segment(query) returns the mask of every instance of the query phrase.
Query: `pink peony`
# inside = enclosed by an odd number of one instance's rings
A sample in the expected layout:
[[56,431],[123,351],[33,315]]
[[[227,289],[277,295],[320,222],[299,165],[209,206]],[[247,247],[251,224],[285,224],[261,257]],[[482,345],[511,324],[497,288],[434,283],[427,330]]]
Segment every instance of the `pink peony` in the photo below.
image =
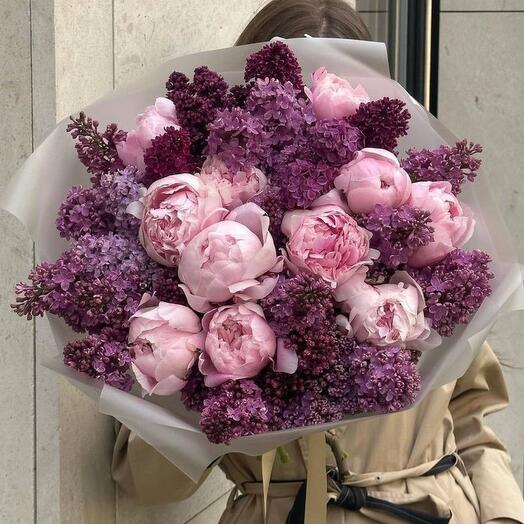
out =
[[358,225],[341,207],[331,204],[318,206],[310,210],[295,210],[286,213],[282,223],[282,232],[289,238],[286,247],[289,267],[295,272],[302,269],[306,269],[331,283],[334,287],[343,283],[353,275],[361,266],[371,263],[371,258],[378,256],[378,252],[369,248],[370,233]]
[[183,250],[196,234],[209,225],[221,220],[227,212],[222,206],[222,200],[214,188],[206,186],[198,177],[190,174],[178,174],[163,178],[153,183],[148,189],[141,201],[132,203],[128,208],[129,212],[141,219],[141,224],[139,234],[141,243],[151,258],[160,264],[172,267],[176,266]]
[[181,286],[191,307],[197,311],[204,312],[212,308],[211,303],[223,303],[234,297],[243,300],[257,300],[269,294],[276,284],[278,277],[267,274],[282,271],[282,259],[277,256],[272,237],[268,231],[269,219],[260,207],[252,203],[247,203],[230,212],[224,221],[212,224],[195,236],[182,253],[178,270]]
[[215,187],[222,199],[225,208],[232,209],[241,205],[249,201],[256,195],[262,192],[267,185],[267,180],[263,172],[256,168],[251,168],[247,171],[231,171],[217,156],[210,156],[205,160],[200,173],[200,178],[208,185]]
[[439,345],[441,341],[440,336],[434,331],[430,329],[429,321],[424,317],[425,300],[421,290],[417,283],[405,272],[396,272],[387,284],[372,286],[365,283],[363,273],[356,276],[337,289],[336,298],[341,304],[344,311],[349,312],[349,319],[341,318],[339,324],[347,326],[358,341],[366,341],[377,346],[398,345],[402,347],[421,351],[433,348]]
[[258,374],[275,356],[277,344],[275,334],[265,319],[262,309],[258,304],[247,302],[233,305],[223,306],[204,315],[203,324],[206,335],[204,349],[199,360],[199,369],[205,377],[205,384],[209,387],[214,387],[226,381],[252,377]]
[[137,116],[135,129],[127,133],[126,141],[119,142],[116,144],[118,155],[124,164],[134,166],[141,172],[145,172],[144,155],[145,150],[149,148],[153,139],[158,136],[164,134],[166,127],[173,127],[179,130],[175,106],[172,101],[166,98],[158,97],[153,106],[148,106],[145,111]]
[[354,114],[362,102],[363,103],[370,102],[370,98],[364,88],[360,84],[354,89],[348,81],[332,73],[328,73],[324,67],[321,67],[313,73],[312,78],[313,81],[311,90],[306,87],[305,91],[308,97],[311,101],[316,115],[319,119],[331,119],[348,117]]
[[155,297],[145,294],[141,302],[139,310],[131,317],[128,339],[134,350],[132,368],[138,381],[147,394],[170,395],[179,390],[186,384],[185,379],[196,358],[197,349],[202,349],[204,345],[204,336],[199,317],[189,308],[185,306],[158,301]]
[[436,182],[418,182],[413,184],[411,197],[408,203],[412,206],[423,209],[431,213],[431,225],[434,229],[434,241],[418,249],[407,262],[414,267],[420,267],[433,264],[443,259],[447,254],[455,249],[464,245],[472,236],[475,223],[470,210],[459,202],[452,192],[452,185],[446,181],[438,181]]
[[412,185],[408,174],[403,170],[394,154],[386,150],[371,148],[366,148],[357,152],[353,160],[341,168],[340,174],[335,180],[335,187],[345,193],[350,210],[356,213],[369,213],[378,204],[389,207],[399,207],[409,199]]

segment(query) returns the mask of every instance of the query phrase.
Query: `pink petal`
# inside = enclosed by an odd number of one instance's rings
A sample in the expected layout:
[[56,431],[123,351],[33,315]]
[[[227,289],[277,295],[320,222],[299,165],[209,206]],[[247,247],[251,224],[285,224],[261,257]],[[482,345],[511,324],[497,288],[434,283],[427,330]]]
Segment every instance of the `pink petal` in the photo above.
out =
[[283,339],[277,339],[277,346],[276,361],[274,367],[275,371],[280,372],[291,374],[295,373],[297,369],[298,365],[298,356],[295,351],[287,347]]

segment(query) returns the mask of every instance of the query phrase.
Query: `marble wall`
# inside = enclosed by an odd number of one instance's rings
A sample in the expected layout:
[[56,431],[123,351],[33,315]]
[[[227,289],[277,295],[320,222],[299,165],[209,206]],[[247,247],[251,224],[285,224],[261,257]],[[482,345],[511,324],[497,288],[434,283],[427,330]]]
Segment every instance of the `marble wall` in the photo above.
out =
[[[24,279],[35,259],[33,244],[23,229],[6,213],[0,212],[4,248],[0,252],[0,321],[4,336],[0,342],[0,381],[2,388],[0,439],[4,451],[0,456],[0,522],[13,523],[148,524],[173,523],[209,524],[216,521],[226,501],[229,484],[218,471],[194,497],[179,504],[147,509],[139,508],[113,485],[109,472],[112,432],[111,421],[97,413],[94,405],[66,383],[39,365],[40,360],[56,351],[45,319],[31,323],[18,318],[9,311],[13,281]],[[0,54],[4,72],[0,81],[0,107],[3,120],[0,129],[0,149],[3,168],[0,175],[0,191],[15,169],[53,126],[55,122],[113,87],[128,81],[171,56],[231,45],[247,21],[266,0],[180,0],[160,3],[153,0],[94,0],[86,3],[69,0],[0,0]],[[467,136],[486,144],[485,166],[495,180],[494,191],[507,220],[520,253],[524,257],[523,207],[519,205],[524,183],[518,157],[523,127],[524,106],[519,96],[524,79],[524,65],[520,47],[520,29],[524,21],[523,2],[494,0],[442,1],[440,89],[440,117],[459,135]],[[515,403],[506,413],[495,417],[494,424],[506,440],[514,456],[517,478],[522,482],[522,446],[524,423]],[[497,350],[510,362],[524,364],[517,330],[522,317],[515,316],[497,325],[490,339]],[[367,0],[361,8],[367,21],[378,29],[384,24],[385,0]],[[508,368],[507,375],[513,399],[522,398],[524,387],[516,372]]]

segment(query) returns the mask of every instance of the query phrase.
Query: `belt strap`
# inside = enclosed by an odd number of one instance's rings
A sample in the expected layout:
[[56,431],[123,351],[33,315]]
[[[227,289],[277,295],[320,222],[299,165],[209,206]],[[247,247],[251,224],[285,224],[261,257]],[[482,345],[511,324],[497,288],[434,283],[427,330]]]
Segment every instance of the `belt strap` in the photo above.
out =
[[[338,480],[336,470],[331,470],[329,474],[340,490],[340,493],[336,500],[329,501],[331,503],[344,508],[350,511],[357,511],[363,508],[372,509],[385,512],[400,518],[406,522],[412,524],[449,524],[451,517],[439,517],[423,512],[404,507],[369,495],[366,488],[342,484]],[[297,495],[293,506],[286,520],[286,524],[303,524],[307,485],[307,480],[302,485]],[[427,476],[436,475],[451,468],[457,463],[457,459],[456,455],[446,455],[426,473],[422,476]]]

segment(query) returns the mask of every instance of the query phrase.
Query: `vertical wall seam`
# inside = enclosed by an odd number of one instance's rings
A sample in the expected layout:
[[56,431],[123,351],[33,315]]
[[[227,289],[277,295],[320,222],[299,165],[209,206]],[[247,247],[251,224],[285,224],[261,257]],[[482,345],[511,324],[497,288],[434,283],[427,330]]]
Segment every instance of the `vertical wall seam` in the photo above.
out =
[[[33,339],[33,349],[32,353],[33,357],[32,369],[33,379],[33,410],[32,414],[33,432],[33,480],[32,484],[33,492],[33,518],[34,524],[37,524],[37,517],[38,513],[37,506],[37,440],[37,422],[36,411],[37,407],[36,368],[36,320],[34,317],[32,321]],[[33,64],[33,35],[32,0],[28,0],[29,36],[29,55],[30,77],[30,95],[31,113],[30,117],[31,133],[31,151],[33,151],[35,146],[34,123],[34,99]],[[32,264],[34,268],[36,264],[36,254],[35,243],[32,241]]]

